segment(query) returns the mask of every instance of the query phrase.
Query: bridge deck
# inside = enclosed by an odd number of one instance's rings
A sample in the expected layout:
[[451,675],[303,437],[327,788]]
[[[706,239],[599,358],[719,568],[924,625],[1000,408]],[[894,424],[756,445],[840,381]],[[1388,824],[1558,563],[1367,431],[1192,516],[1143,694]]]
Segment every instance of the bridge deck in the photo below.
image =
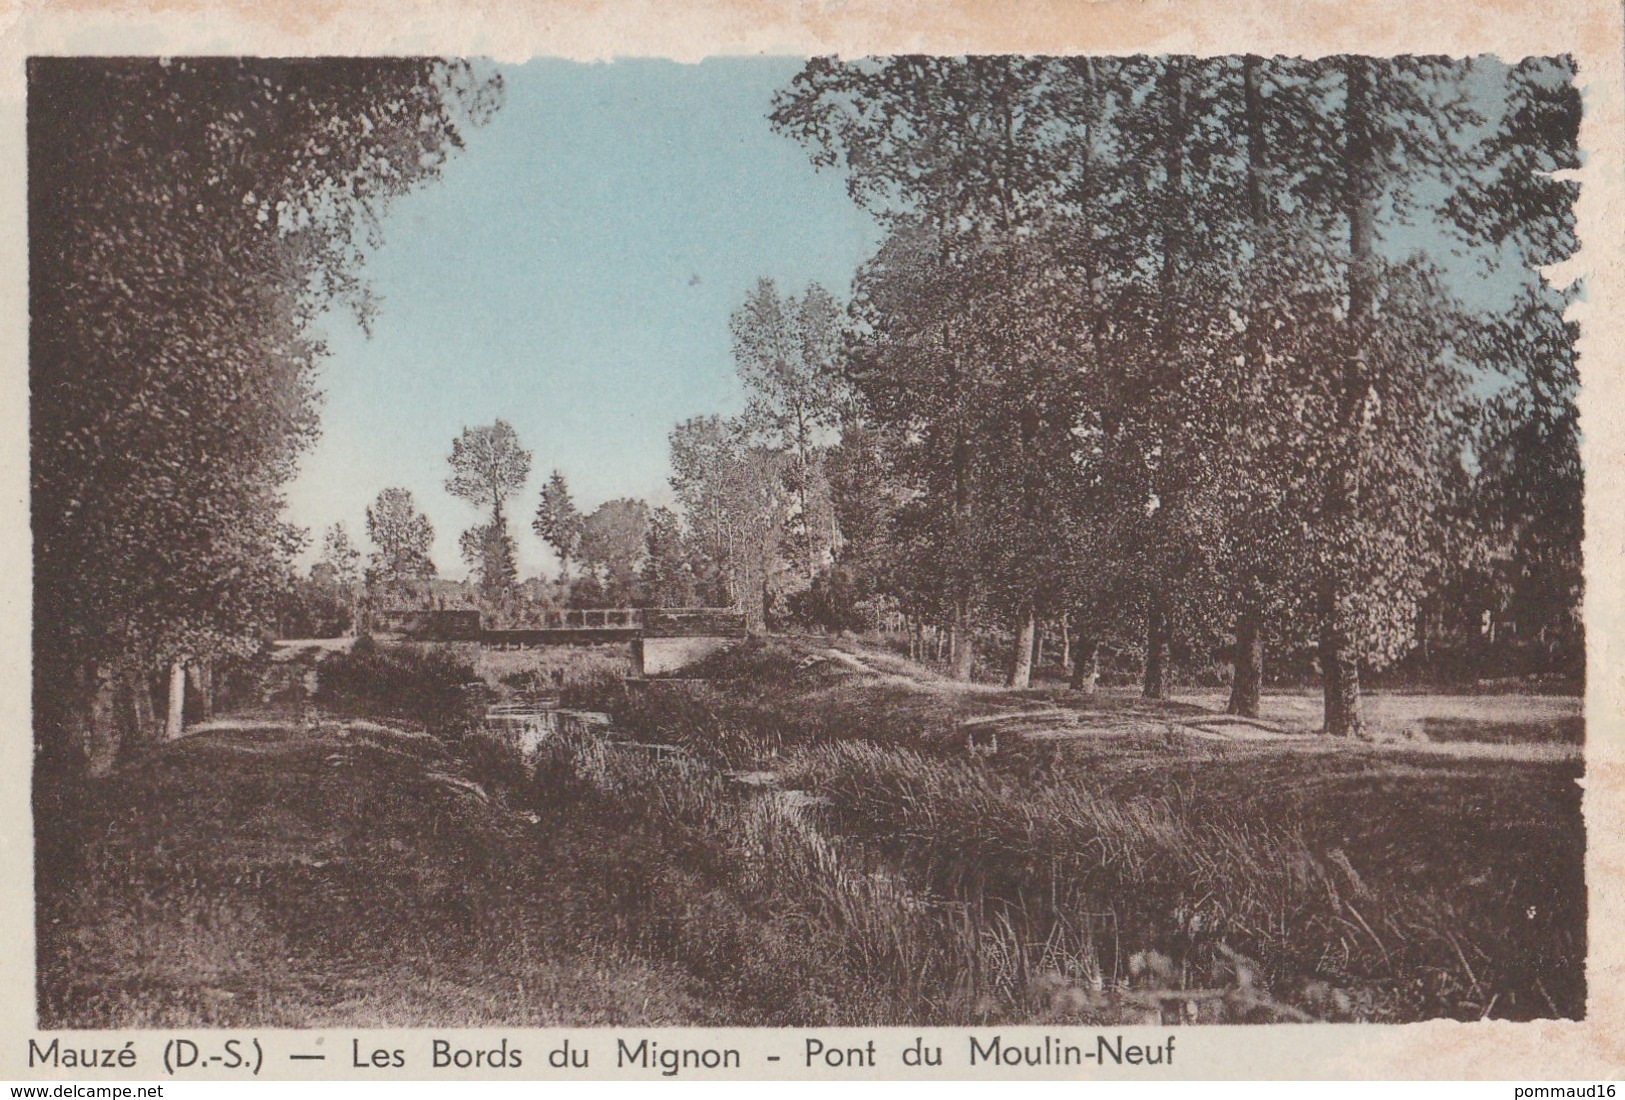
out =
[[466,641],[493,647],[526,647],[550,645],[585,645],[634,642],[640,639],[717,638],[739,638],[746,633],[742,614],[725,609],[711,608],[664,609],[610,608],[542,612],[531,616],[531,622],[521,628],[486,628],[478,610],[386,610],[377,614],[375,625],[381,631],[423,641]]

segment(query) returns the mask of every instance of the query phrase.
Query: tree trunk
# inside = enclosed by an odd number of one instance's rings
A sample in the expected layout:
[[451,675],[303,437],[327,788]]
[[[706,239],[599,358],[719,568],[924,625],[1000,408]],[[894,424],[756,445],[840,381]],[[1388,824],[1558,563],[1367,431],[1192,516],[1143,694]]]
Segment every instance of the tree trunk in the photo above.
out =
[[158,732],[157,718],[154,712],[151,687],[147,675],[129,672],[125,677],[126,688],[130,699],[130,714],[132,725],[131,738],[138,743],[145,744],[155,739]]
[[1030,606],[1022,618],[1017,636],[1011,669],[1008,680],[1008,686],[1015,689],[1025,689],[1030,686],[1036,638],[1036,615]]
[[196,704],[196,712],[201,720],[209,720],[213,715],[214,703],[212,677],[212,663],[207,661],[195,661],[187,667]]
[[974,667],[974,643],[970,630],[968,600],[957,600],[954,610],[953,659],[952,675],[955,680],[967,682],[971,680]]
[[100,777],[110,773],[117,760],[120,744],[116,685],[110,677],[97,675],[86,728],[87,739],[85,756],[89,775]]
[[165,740],[172,740],[181,736],[184,728],[184,711],[186,679],[186,664],[178,660],[173,662],[170,667],[167,717],[165,731]]
[[1166,616],[1160,599],[1153,599],[1148,609],[1147,621],[1146,654],[1144,666],[1143,695],[1146,699],[1167,700],[1169,693],[1169,643]]
[[1324,731],[1327,735],[1342,737],[1356,736],[1363,732],[1358,662],[1340,625],[1340,609],[1334,588],[1327,584],[1323,589],[1321,601],[1319,652],[1323,684],[1324,716]]
[[1263,655],[1262,638],[1257,615],[1249,608],[1242,611],[1237,619],[1231,690],[1227,710],[1231,714],[1252,718],[1259,718],[1263,669]]
[[1041,623],[1035,625],[1032,664],[1035,671],[1042,668],[1044,655],[1044,646],[1045,634]]
[[[1367,389],[1364,350],[1373,321],[1376,265],[1374,225],[1376,194],[1372,179],[1375,154],[1371,132],[1370,73],[1363,58],[1345,58],[1345,160],[1347,167],[1346,215],[1349,225],[1348,311],[1349,350],[1342,363],[1337,449],[1330,473],[1326,513],[1334,546],[1358,534],[1363,449],[1361,413]],[[1325,732],[1335,736],[1358,735],[1362,729],[1357,657],[1347,635],[1347,579],[1334,557],[1321,581],[1319,645],[1323,684]]]
[[116,763],[122,733],[118,705],[117,682],[98,668],[77,664],[60,676],[41,676],[35,683],[35,715],[37,746],[36,768],[53,768],[59,775],[107,775]]
[[1343,737],[1360,735],[1364,730],[1361,703],[1358,662],[1350,656],[1346,646],[1340,645],[1337,640],[1327,638],[1336,631],[1323,632],[1321,643],[1324,705],[1324,732],[1329,735]]
[[801,514],[801,522],[805,539],[805,550],[809,587],[816,581],[817,571],[812,522],[809,510],[809,501],[807,487],[810,464],[803,448],[800,459],[801,467],[799,481],[799,499]]
[[1070,617],[1068,613],[1063,612],[1060,618],[1060,634],[1062,649],[1061,658],[1062,673],[1070,675],[1072,668]]
[[1092,639],[1080,639],[1077,656],[1073,668],[1071,689],[1085,696],[1093,696],[1096,691],[1099,675],[1099,641]]

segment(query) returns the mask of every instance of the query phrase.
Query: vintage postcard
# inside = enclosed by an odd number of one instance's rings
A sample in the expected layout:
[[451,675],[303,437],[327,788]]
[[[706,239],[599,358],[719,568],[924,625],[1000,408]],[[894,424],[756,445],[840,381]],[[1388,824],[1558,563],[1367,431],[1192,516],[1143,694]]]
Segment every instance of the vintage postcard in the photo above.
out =
[[181,3],[47,4],[16,10],[4,28],[6,449],[4,916],[0,1076],[65,1080],[567,1078],[1493,1078],[1597,1089],[1623,1072],[1620,532],[1622,12],[1610,3],[1286,3],[479,5]]

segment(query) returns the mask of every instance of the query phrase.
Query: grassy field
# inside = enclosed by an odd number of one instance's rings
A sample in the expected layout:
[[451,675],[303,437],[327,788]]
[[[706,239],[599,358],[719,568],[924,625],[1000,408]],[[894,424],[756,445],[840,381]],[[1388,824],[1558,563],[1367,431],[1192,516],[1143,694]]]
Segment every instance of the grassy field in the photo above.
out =
[[[308,709],[236,716],[161,749],[59,807],[73,830],[42,830],[39,924],[41,1026],[696,1023],[803,1024],[1578,1017],[1584,1011],[1585,916],[1576,701],[1537,697],[1376,697],[1399,718],[1392,740],[1345,744],[1302,734],[1295,723],[1228,724],[1196,697],[1152,705],[1125,693],[1080,700],[1060,692],[964,688],[876,651],[808,639],[752,643],[710,662],[708,683],[620,683],[590,659],[560,677],[496,661],[479,670],[491,693],[539,682],[570,704],[613,712],[616,735],[564,722],[529,761],[496,729],[455,742]],[[1294,714],[1295,696],[1271,698],[1271,714]]]

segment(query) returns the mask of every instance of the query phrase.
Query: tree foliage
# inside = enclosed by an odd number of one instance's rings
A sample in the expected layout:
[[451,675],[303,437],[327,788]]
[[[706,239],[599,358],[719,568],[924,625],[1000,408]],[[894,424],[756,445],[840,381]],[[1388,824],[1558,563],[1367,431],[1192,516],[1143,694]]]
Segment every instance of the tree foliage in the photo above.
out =
[[[1358,671],[1394,663],[1424,639],[1439,591],[1467,591],[1456,562],[1499,506],[1517,519],[1494,521],[1489,558],[1521,564],[1492,572],[1522,584],[1481,582],[1528,621],[1535,602],[1572,617],[1578,590],[1578,470],[1572,420],[1572,330],[1561,318],[1566,300],[1533,270],[1572,252],[1572,184],[1549,174],[1574,165],[1578,100],[1566,59],[1535,59],[1520,65],[1424,58],[895,58],[811,61],[775,101],[772,125],[805,145],[815,166],[842,171],[854,201],[882,221],[887,239],[856,277],[847,369],[896,492],[870,573],[903,603],[952,628],[959,646],[992,626],[1018,638],[1011,679],[1025,680],[1032,618],[1065,616],[1093,637],[1141,634],[1147,695],[1166,692],[1168,663],[1230,639],[1240,682],[1231,706],[1255,711],[1263,641],[1290,647],[1317,635],[1331,732],[1359,730]],[[1520,271],[1529,284],[1518,305],[1497,311],[1458,300],[1462,264],[1428,241],[1452,231],[1492,284]],[[1546,490],[1517,500],[1511,469]],[[1486,401],[1494,375],[1517,380]]]
[[542,489],[532,527],[536,534],[553,549],[559,559],[562,576],[568,576],[570,563],[578,558],[582,536],[583,520],[571,496],[566,480],[560,471],[554,470],[548,482]]
[[325,535],[319,564],[325,567],[335,584],[344,588],[352,588],[360,579],[359,569],[360,551],[353,546],[344,525],[341,521],[330,526]]
[[36,59],[28,67],[30,271],[31,499],[36,553],[35,650],[41,734],[78,738],[92,701],[123,670],[136,679],[158,664],[246,650],[271,612],[301,534],[280,521],[282,487],[317,430],[313,371],[323,351],[308,324],[329,302],[347,303],[365,321],[373,308],[359,266],[391,201],[435,176],[466,130],[494,109],[501,86],[464,65],[418,60]]
[[595,577],[602,588],[604,602],[610,605],[627,606],[633,602],[637,574],[646,554],[650,520],[649,508],[642,500],[621,498],[605,502],[582,520],[579,558],[583,569]]
[[822,462],[829,433],[838,426],[844,392],[839,367],[842,331],[841,309],[829,293],[814,283],[800,296],[781,296],[771,279],[762,279],[730,319],[735,364],[749,396],[738,424],[760,444],[784,452],[790,459],[785,471],[797,505],[787,536],[795,542],[808,585],[835,551],[836,537]]
[[370,589],[385,591],[410,587],[413,582],[434,578],[437,572],[429,555],[434,535],[431,521],[417,509],[411,492],[403,488],[389,488],[382,491],[366,512],[367,534],[373,545],[366,572],[366,583]]
[[448,459],[451,471],[445,486],[448,493],[477,507],[489,508],[493,522],[502,519],[505,501],[522,489],[529,476],[532,454],[522,447],[513,426],[500,418],[489,425],[466,427],[455,441]]

